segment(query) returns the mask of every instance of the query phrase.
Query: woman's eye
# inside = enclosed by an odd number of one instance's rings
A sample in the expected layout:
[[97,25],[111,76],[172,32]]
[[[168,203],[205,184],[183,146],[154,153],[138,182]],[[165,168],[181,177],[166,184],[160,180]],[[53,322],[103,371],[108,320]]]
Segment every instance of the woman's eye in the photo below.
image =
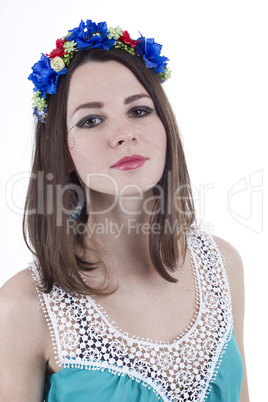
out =
[[138,118],[144,117],[152,113],[153,111],[154,110],[149,107],[145,107],[146,106],[142,107],[137,107],[130,110],[129,113],[131,117]]
[[100,124],[103,120],[103,118],[99,116],[87,116],[79,121],[76,125],[76,127],[83,128],[92,128]]

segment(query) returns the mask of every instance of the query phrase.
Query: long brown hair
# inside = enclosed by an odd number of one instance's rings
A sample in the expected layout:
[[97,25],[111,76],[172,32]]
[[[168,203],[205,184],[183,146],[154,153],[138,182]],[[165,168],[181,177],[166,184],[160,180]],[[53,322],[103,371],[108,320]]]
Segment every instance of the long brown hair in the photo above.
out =
[[[85,249],[83,235],[77,230],[68,230],[69,216],[72,205],[70,198],[82,201],[83,207],[80,215],[75,223],[76,227],[88,220],[88,211],[85,199],[85,188],[75,171],[69,173],[71,160],[67,140],[66,113],[69,85],[73,73],[80,65],[90,62],[105,62],[113,59],[127,66],[135,75],[152,98],[157,112],[165,128],[167,136],[167,144],[165,168],[161,179],[154,189],[155,198],[153,210],[150,220],[151,227],[156,224],[160,229],[157,234],[152,230],[149,236],[149,250],[152,263],[157,272],[165,279],[171,282],[177,282],[171,274],[178,265],[179,257],[185,258],[186,248],[186,233],[196,220],[190,182],[183,149],[175,117],[157,74],[151,69],[146,68],[142,60],[121,49],[95,49],[81,51],[73,58],[66,75],[60,77],[56,94],[48,98],[48,113],[46,125],[38,120],[35,131],[35,145],[32,172],[26,200],[23,227],[24,238],[28,247],[35,255],[41,268],[44,292],[50,292],[55,282],[66,291],[74,293],[105,294],[104,289],[95,289],[86,285],[80,272],[97,269],[102,261],[101,250],[92,242],[90,250],[93,259],[89,261],[76,252],[77,247]],[[179,244],[184,244],[183,248],[178,247],[178,238],[184,240]],[[59,195],[62,201],[59,205]]]

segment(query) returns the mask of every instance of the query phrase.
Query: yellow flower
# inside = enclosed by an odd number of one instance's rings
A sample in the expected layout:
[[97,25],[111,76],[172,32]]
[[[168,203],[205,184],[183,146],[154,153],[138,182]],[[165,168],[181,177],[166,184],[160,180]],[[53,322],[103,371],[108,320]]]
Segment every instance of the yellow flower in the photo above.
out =
[[65,64],[61,57],[56,56],[55,58],[54,56],[54,58],[50,60],[50,66],[54,71],[58,72],[62,70],[65,66]]

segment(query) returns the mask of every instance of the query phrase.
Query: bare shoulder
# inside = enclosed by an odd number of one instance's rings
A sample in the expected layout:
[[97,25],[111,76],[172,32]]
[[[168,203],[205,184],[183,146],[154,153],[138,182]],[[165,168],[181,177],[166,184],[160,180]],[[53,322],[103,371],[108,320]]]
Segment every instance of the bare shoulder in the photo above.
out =
[[1,293],[2,295],[2,291],[11,290],[15,287],[17,290],[17,286],[20,289],[24,288],[25,289],[27,288],[32,291],[32,294],[34,294],[33,290],[35,287],[34,281],[30,269],[27,268],[19,272],[12,277],[0,288]]
[[242,283],[243,284],[244,271],[243,266],[243,262],[240,254],[236,248],[231,244],[227,241],[217,236],[213,236],[214,239],[223,257],[224,257],[227,274],[230,282],[231,290],[235,285],[235,287]]
[[218,246],[219,250],[224,258],[225,262],[226,271],[229,282],[232,302],[232,307],[234,322],[234,327],[237,338],[240,338],[240,341],[242,341],[243,330],[244,310],[244,301],[245,297],[244,292],[244,272],[242,259],[239,253],[235,247],[225,240],[214,235],[214,240]]
[[[0,289],[0,335],[5,337],[8,341],[9,338],[8,333],[13,333],[12,337],[15,338],[17,334],[25,335],[32,343],[32,347],[37,339],[36,335],[40,336],[44,332],[45,326],[45,322],[34,280],[29,269],[24,270],[19,272],[5,283]],[[24,337],[18,337],[19,344],[23,342]],[[42,340],[43,336],[41,336],[40,341]]]
[[21,271],[15,275],[4,284],[0,289],[0,309],[3,314],[11,314],[18,315],[18,313],[24,313],[26,308],[29,314],[29,309],[33,314],[35,310],[36,312],[40,311],[38,297],[34,281],[31,273],[29,269],[26,269]]
[[0,374],[0,400],[11,400],[15,402],[19,401],[23,402],[38,401],[42,399],[47,360],[46,355],[46,345],[47,333],[45,321],[39,301],[38,295],[35,288],[35,284],[29,269],[25,269],[14,276],[3,285],[0,290],[0,353],[1,357]]

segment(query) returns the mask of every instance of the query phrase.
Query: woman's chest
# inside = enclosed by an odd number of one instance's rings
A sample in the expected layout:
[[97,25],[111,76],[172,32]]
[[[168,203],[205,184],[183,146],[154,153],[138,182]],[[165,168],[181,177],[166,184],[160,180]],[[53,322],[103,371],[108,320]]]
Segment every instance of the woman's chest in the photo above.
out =
[[137,337],[147,339],[154,341],[158,340],[171,342],[187,329],[192,321],[198,309],[198,296],[199,292],[196,274],[196,269],[192,263],[190,254],[188,252],[183,267],[178,267],[173,276],[177,279],[176,283],[167,282],[156,273],[150,280],[123,280],[119,285],[117,290],[110,295],[104,296],[92,297],[93,303],[99,305],[105,316],[122,332],[128,333],[130,337]]
[[174,286],[169,286],[155,292],[150,289],[143,288],[134,290],[130,290],[125,289],[107,298],[97,299],[105,316],[122,332],[128,333],[131,338],[133,336],[154,341],[159,340],[171,342],[187,329],[192,321],[195,314],[198,309],[196,294],[196,286],[194,281],[187,284],[171,284]]

